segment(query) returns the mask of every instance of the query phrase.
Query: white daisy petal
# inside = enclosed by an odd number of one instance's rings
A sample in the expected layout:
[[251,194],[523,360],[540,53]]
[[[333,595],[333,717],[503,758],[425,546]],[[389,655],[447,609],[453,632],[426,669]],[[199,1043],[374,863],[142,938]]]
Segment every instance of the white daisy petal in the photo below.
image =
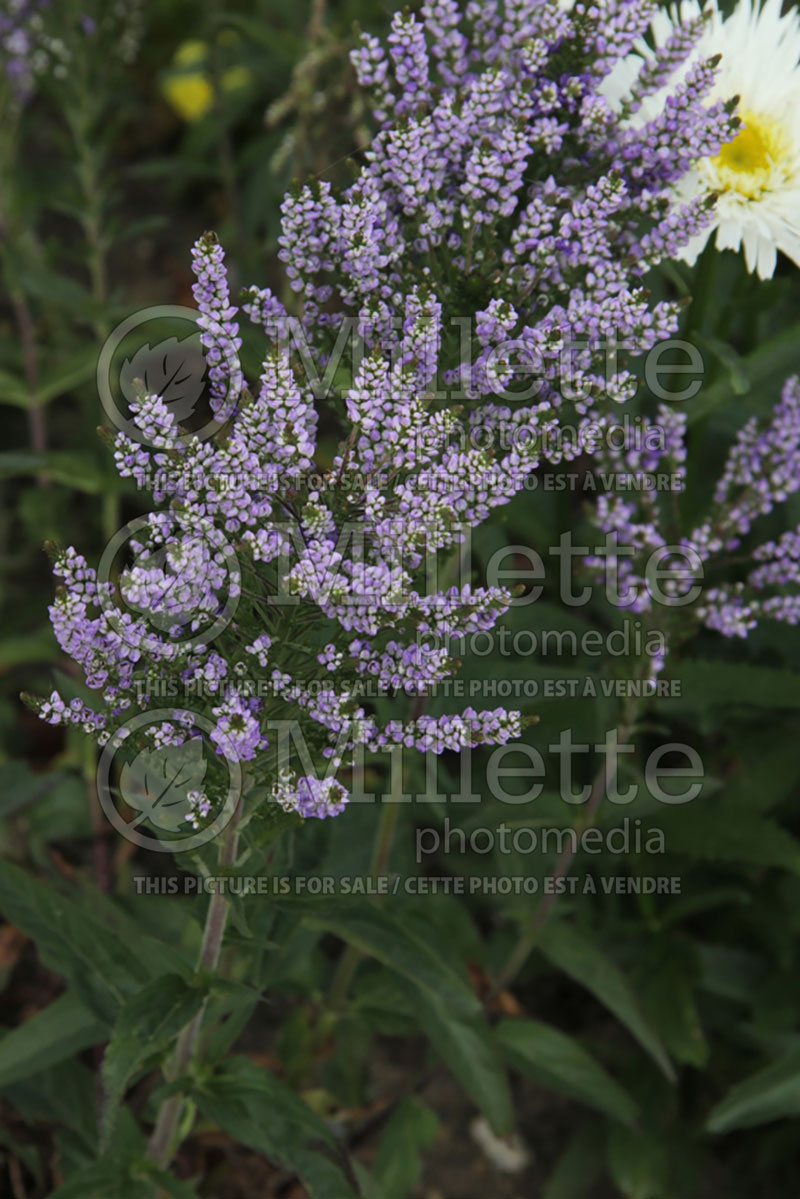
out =
[[759,278],[763,280],[771,278],[775,271],[777,256],[777,251],[775,242],[762,237],[759,239],[758,250],[757,271]]
[[[698,162],[676,187],[676,198],[683,202],[705,192],[717,193],[716,244],[719,250],[743,248],[747,268],[768,279],[775,271],[778,249],[800,266],[800,11],[793,5],[784,13],[782,0],[740,0],[726,19],[714,0],[702,6],[695,0],[685,0],[678,6],[658,11],[650,29],[656,49],[666,44],[677,23],[686,23],[705,13],[706,26],[692,53],[659,91],[645,98],[640,108],[629,119],[631,126],[640,127],[657,116],[667,98],[697,61],[721,54],[721,61],[709,103],[739,97],[738,114],[744,123],[737,136],[714,157]],[[603,91],[609,103],[618,111],[644,61],[653,59],[654,49],[640,40],[635,52],[619,63],[604,82]],[[698,239],[694,239],[681,255],[691,264],[697,257]]]

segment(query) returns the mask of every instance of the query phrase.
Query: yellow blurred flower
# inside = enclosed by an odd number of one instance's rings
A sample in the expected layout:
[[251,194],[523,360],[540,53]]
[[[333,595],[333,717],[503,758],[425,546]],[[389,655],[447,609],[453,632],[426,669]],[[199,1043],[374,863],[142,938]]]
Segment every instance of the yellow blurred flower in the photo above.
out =
[[181,44],[177,49],[173,58],[173,63],[177,66],[182,67],[194,65],[205,62],[208,54],[208,47],[206,43],[200,40],[190,40]]
[[222,88],[225,92],[234,90],[240,87],[247,86],[250,82],[252,77],[250,72],[245,66],[234,66],[225,71],[222,75],[221,80]]
[[[212,107],[214,100],[214,89],[208,70],[208,44],[199,40],[190,40],[181,44],[174,54],[170,71],[162,82],[162,93],[167,101],[183,120],[192,123],[202,119]],[[251,72],[244,66],[233,66],[224,71],[220,78],[220,85],[223,92],[229,92],[249,84],[251,80]]]
[[167,101],[184,121],[193,122],[203,117],[212,105],[214,96],[212,87],[208,79],[202,73],[197,73],[169,76],[162,85],[162,91]]

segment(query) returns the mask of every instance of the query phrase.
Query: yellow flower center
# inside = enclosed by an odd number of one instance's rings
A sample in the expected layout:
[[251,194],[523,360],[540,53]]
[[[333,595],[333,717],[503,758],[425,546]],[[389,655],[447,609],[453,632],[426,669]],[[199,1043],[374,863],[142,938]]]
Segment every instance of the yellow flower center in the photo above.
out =
[[723,146],[717,159],[719,164],[738,172],[752,172],[769,167],[770,158],[768,146],[758,126],[754,124],[747,124],[732,141]]
[[717,172],[719,186],[726,191],[734,191],[750,199],[756,199],[774,183],[774,171],[779,170],[788,150],[788,140],[782,126],[773,119],[742,111],[739,114],[744,124],[733,140],[722,146],[719,154],[710,160]]

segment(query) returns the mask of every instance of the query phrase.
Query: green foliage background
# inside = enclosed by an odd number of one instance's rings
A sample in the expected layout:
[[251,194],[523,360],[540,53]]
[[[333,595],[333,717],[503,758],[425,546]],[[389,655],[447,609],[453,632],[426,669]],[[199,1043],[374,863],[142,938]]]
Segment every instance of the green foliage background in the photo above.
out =
[[[562,895],[507,992],[488,990],[530,924],[540,899],[511,893],[315,899],[290,895],[235,899],[226,979],[199,977],[193,969],[207,899],[136,894],[131,877],[175,869],[130,850],[92,820],[93,747],[81,735],[40,725],[17,696],[73,684],[45,617],[52,584],[42,542],[53,538],[96,559],[111,531],[142,510],[143,498],[120,483],[94,430],[100,418],[93,376],[99,344],[116,320],[141,304],[190,301],[189,246],[205,227],[218,230],[239,282],[276,283],[279,202],[293,174],[347,178],[346,160],[369,136],[347,60],[353,20],[381,32],[390,14],[371,0],[314,7],[273,0],[223,6],[161,0],[144,8],[140,53],[129,67],[78,49],[65,78],[46,75],[14,138],[4,124],[0,398],[3,404],[0,667],[0,908],[7,922],[1,949],[0,1099],[8,1126],[0,1135],[9,1181],[21,1169],[28,1195],[111,1196],[225,1194],[225,1160],[210,1181],[192,1144],[173,1177],[143,1165],[144,1133],[162,1087],[157,1070],[178,1030],[205,1002],[216,1023],[203,1068],[189,1083],[200,1122],[270,1161],[322,1199],[409,1196],[437,1154],[441,1121],[421,1085],[443,1064],[499,1134],[516,1126],[538,1154],[536,1192],[547,1199],[616,1194],[635,1199],[693,1196],[784,1196],[797,1190],[796,1120],[800,1112],[800,753],[800,631],[767,625],[739,644],[705,633],[668,670],[682,694],[653,701],[638,715],[621,783],[641,783],[648,752],[671,739],[695,746],[705,765],[704,791],[693,804],[665,809],[640,794],[627,808],[601,807],[601,828],[626,819],[665,831],[665,855],[578,856],[575,877],[678,876],[680,895]],[[655,293],[694,295],[683,321],[706,361],[705,386],[693,406],[686,524],[702,507],[738,426],[773,407],[785,376],[800,367],[800,273],[786,260],[768,284],[747,275],[740,257],[711,251],[693,271],[675,266],[650,280]],[[414,836],[418,826],[544,827],[580,818],[548,788],[530,807],[503,805],[484,788],[480,805],[353,806],[345,816],[272,844],[267,830],[243,871],[275,875],[367,875],[387,844],[391,876],[415,877]],[[563,529],[584,530],[583,495],[538,489],[501,510],[474,540],[479,567],[503,546],[553,544]],[[209,46],[208,70],[246,67],[247,85],[223,94],[202,119],[186,124],[161,92],[179,45],[191,38]],[[527,739],[557,769],[546,748],[568,726],[576,741],[597,741],[622,718],[621,700],[562,697],[527,701]],[[625,678],[625,662],[493,655],[472,661],[463,679]],[[423,874],[547,878],[554,855],[494,852],[427,860]],[[542,601],[511,611],[510,629],[611,628],[615,615],[601,604],[566,612],[551,584]],[[376,1095],[371,1064],[388,1045],[409,1058],[403,1085],[365,1118]],[[529,1098],[542,1092],[564,1098],[543,1148]],[[458,765],[444,765],[442,789],[457,791]],[[64,39],[74,38],[74,10],[63,5]],[[425,791],[422,775],[405,779],[408,791]],[[800,523],[796,497],[787,518]]]

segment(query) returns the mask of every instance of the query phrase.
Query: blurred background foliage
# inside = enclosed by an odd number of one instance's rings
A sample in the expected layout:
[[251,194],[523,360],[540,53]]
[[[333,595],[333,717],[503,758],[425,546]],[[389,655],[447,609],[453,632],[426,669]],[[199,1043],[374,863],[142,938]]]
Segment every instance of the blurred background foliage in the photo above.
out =
[[[248,1061],[221,1068],[196,1133],[183,1149],[178,1169],[203,1195],[302,1194],[293,1169],[266,1165],[285,1149],[267,1128],[275,1098],[246,1072],[250,1067],[294,1090],[351,1146],[363,1195],[586,1197],[787,1196],[799,1187],[796,1118],[800,1113],[800,754],[800,632],[766,624],[741,644],[702,634],[685,660],[668,662],[682,695],[653,701],[639,710],[619,783],[642,783],[646,754],[665,741],[687,742],[701,754],[706,778],[698,801],[669,809],[640,794],[630,806],[601,808],[598,822],[664,830],[665,854],[578,855],[572,873],[597,879],[597,895],[561,895],[526,956],[519,956],[540,898],[502,893],[505,877],[546,878],[555,855],[472,851],[413,860],[418,828],[545,827],[581,819],[555,795],[556,759],[546,748],[569,726],[575,742],[596,742],[623,719],[620,700],[541,695],[522,704],[539,721],[524,736],[547,760],[547,786],[533,806],[504,805],[485,787],[486,758],[476,754],[473,784],[481,804],[361,806],[264,851],[247,866],[251,873],[496,877],[496,894],[367,897],[345,903],[247,897],[234,904],[232,990],[213,999],[227,1017],[209,1055],[216,1062],[234,1045]],[[0,121],[1,228],[0,391],[5,434],[0,455],[0,848],[8,863],[0,869],[0,1022],[9,1032],[0,1040],[1,1190],[18,1195],[141,1195],[126,1171],[142,1148],[136,1117],[151,1112],[150,1062],[139,1061],[111,1145],[114,1168],[96,1168],[95,1074],[122,995],[194,959],[205,899],[135,894],[133,874],[173,875],[175,866],[120,842],[98,817],[92,792],[94,749],[82,735],[41,724],[19,703],[19,692],[74,686],[45,618],[53,586],[42,542],[73,544],[95,562],[109,535],[148,504],[119,480],[95,430],[101,419],[94,376],[99,346],[117,321],[144,304],[191,303],[190,245],[205,228],[218,230],[237,282],[281,286],[276,253],[281,198],[293,176],[348,180],[348,161],[370,137],[347,57],[354,21],[382,33],[391,10],[371,0],[333,4],[262,0],[230,5],[175,0],[121,7],[65,0],[47,14],[50,41],[32,100]],[[683,326],[706,360],[705,386],[693,405],[689,492],[680,501],[687,526],[703,506],[736,428],[774,405],[785,376],[800,367],[800,276],[786,261],[768,284],[748,276],[739,257],[709,251],[694,271],[675,266],[651,279],[654,292],[688,297]],[[553,545],[565,528],[585,543],[582,493],[538,488],[501,510],[473,540],[477,570],[503,547]],[[464,680],[605,680],[631,677],[629,660],[505,655],[495,649],[465,666]],[[588,609],[566,610],[550,577],[542,600],[512,609],[508,630],[612,628],[619,616],[598,597]],[[499,1172],[466,1131],[478,1108],[499,1132],[515,1123],[530,1152],[517,1175]],[[600,879],[653,875],[679,876],[680,895],[604,895]],[[459,791],[459,763],[444,756],[438,784],[445,795]],[[244,1133],[242,1111],[226,1107],[226,1085],[241,1096],[255,1132]],[[427,790],[423,773],[403,780],[411,794]],[[344,1193],[323,1180],[312,1192],[323,1199]],[[518,970],[493,988],[516,952]],[[789,502],[790,524],[800,523],[797,497]],[[576,783],[592,781],[595,759]]]

